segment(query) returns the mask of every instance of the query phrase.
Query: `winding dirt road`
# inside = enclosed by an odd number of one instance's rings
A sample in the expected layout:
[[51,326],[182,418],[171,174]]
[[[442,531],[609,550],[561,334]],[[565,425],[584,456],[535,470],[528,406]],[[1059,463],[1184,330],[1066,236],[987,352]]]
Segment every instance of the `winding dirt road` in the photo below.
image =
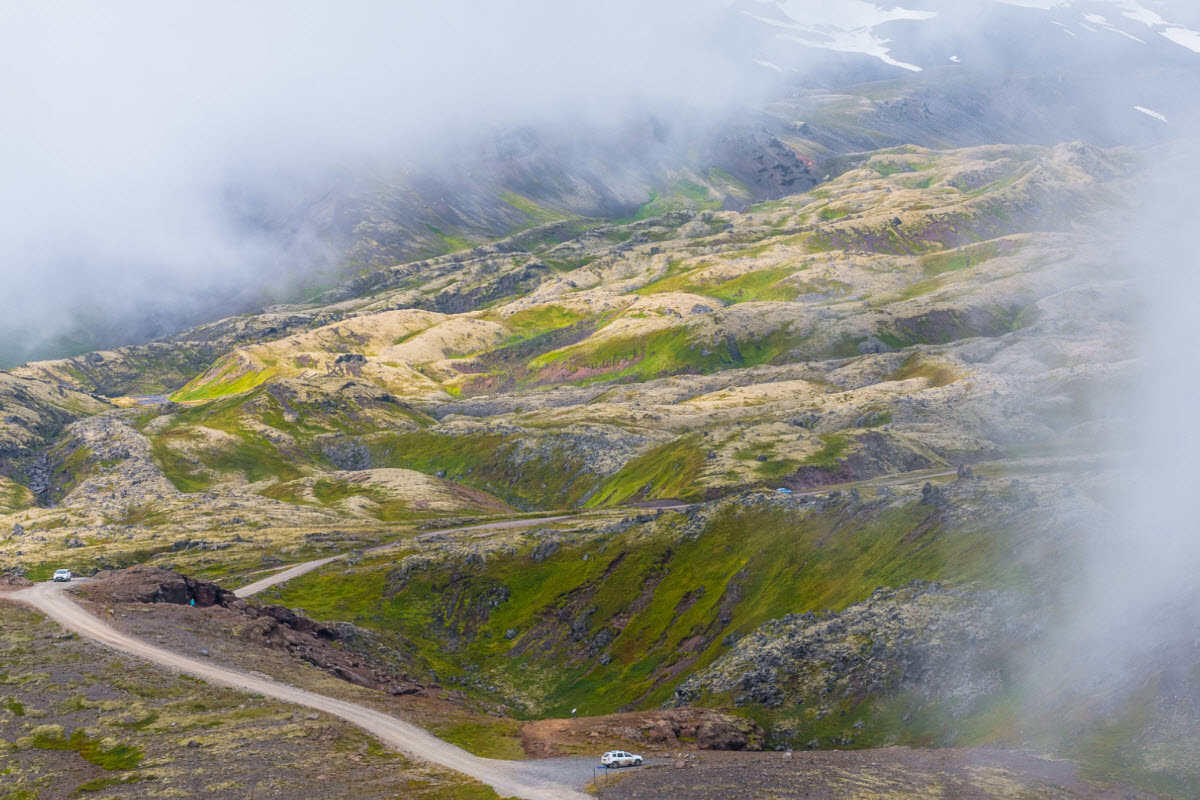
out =
[[503,797],[516,797],[528,800],[586,800],[589,796],[540,774],[537,763],[505,761],[481,758],[442,740],[414,725],[360,705],[328,697],[274,681],[260,678],[180,655],[123,634],[87,612],[70,597],[63,584],[44,583],[0,596],[32,607],[69,630],[118,651],[141,658],[176,672],[184,673],[211,683],[269,697],[336,716],[365,730],[386,745],[416,758],[438,764],[490,785]]
[[[76,603],[65,589],[72,584],[47,583],[12,592],[0,592],[0,599],[15,601],[32,607],[69,630],[108,647],[210,683],[269,697],[336,716],[365,730],[387,746],[421,760],[436,763],[489,785],[502,796],[531,800],[588,800],[589,796],[557,780],[536,762],[505,761],[481,758],[436,737],[417,726],[369,708],[184,656],[131,637],[114,629]],[[348,553],[297,564],[236,590],[237,597],[246,598],[345,557]],[[424,539],[446,533],[477,530],[521,528],[561,521],[573,515],[513,520],[425,532],[417,538]],[[405,544],[402,540],[370,548],[365,552],[376,552]]]
[[[243,599],[312,571],[334,561],[345,558],[348,554],[341,554],[298,564],[235,590],[236,595]],[[570,519],[574,515],[564,515],[544,518],[510,520],[464,527],[435,530],[420,534],[416,539],[423,540],[441,534],[480,530],[525,528]],[[372,553],[404,545],[405,540],[368,548],[363,552]]]

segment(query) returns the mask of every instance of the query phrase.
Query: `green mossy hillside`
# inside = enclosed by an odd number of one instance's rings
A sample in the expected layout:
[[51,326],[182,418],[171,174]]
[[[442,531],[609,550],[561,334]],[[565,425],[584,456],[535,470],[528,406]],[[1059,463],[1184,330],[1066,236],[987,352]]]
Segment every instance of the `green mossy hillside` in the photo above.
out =
[[556,447],[552,443],[540,448],[534,458],[522,454],[522,437],[516,434],[477,432],[461,435],[431,430],[417,430],[401,433],[383,433],[370,439],[371,460],[376,466],[411,469],[429,474],[443,474],[447,479],[498,497],[514,507],[530,510],[572,507],[581,503],[602,479],[592,471],[585,455],[574,451],[566,440]]
[[851,501],[812,510],[790,501],[767,498],[748,504],[727,500],[709,515],[665,513],[656,520],[618,526],[620,531],[576,538],[528,534],[521,549],[492,552],[484,558],[404,561],[404,553],[361,563],[352,570],[328,570],[302,577],[279,590],[277,600],[321,619],[350,621],[416,645],[426,667],[453,684],[482,690],[532,715],[600,714],[663,703],[685,677],[715,661],[735,638],[752,633],[761,623],[791,614],[842,608],[867,598],[879,586],[901,586],[913,580],[1002,583],[1021,580],[1021,565],[1008,563],[1002,552],[1011,539],[1003,531],[969,532],[957,529],[937,509],[915,503],[856,507]]

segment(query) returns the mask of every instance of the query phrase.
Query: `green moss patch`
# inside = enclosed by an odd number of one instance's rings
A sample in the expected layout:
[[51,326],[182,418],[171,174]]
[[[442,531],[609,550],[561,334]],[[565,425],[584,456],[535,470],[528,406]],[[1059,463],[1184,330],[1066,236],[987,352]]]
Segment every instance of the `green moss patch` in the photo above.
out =
[[705,464],[705,454],[698,435],[690,435],[654,449],[630,462],[607,482],[587,503],[589,507],[620,504],[634,500],[693,499],[698,496],[698,478]]
[[89,738],[83,730],[77,729],[68,737],[43,732],[34,735],[31,746],[35,749],[48,750],[69,750],[77,752],[86,761],[109,771],[135,769],[141,762],[145,754],[140,747],[120,744],[105,747],[97,740]]

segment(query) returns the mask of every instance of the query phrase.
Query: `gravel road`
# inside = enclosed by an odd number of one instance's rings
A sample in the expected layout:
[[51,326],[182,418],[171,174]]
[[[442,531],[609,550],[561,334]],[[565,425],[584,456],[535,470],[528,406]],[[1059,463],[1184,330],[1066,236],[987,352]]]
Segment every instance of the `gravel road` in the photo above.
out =
[[[312,571],[334,561],[344,558],[346,554],[328,557],[298,564],[235,590],[237,596],[244,599],[272,587]],[[553,517],[511,520],[471,526],[430,531],[420,534],[417,539],[424,539],[441,534],[468,531],[496,529],[509,529],[529,527],[570,519],[572,514]],[[366,549],[365,552],[375,552],[403,545],[404,541],[385,544]]]
[[[542,762],[517,762],[480,758],[442,740],[416,726],[368,708],[190,658],[152,645],[119,632],[84,610],[64,590],[69,584],[42,583],[30,588],[3,594],[4,598],[27,604],[73,632],[114,649],[209,682],[303,706],[341,718],[365,730],[386,745],[411,756],[447,767],[491,786],[502,796],[523,798],[527,800],[587,800],[588,796],[572,787],[581,786],[590,776],[590,759]],[[570,777],[570,784],[559,781]]]

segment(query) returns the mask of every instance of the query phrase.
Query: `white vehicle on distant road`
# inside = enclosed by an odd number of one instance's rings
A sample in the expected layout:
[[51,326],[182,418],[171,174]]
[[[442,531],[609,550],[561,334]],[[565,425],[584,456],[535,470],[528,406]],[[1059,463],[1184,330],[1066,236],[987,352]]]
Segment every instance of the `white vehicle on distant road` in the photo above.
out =
[[69,582],[72,578],[72,571],[68,569],[58,569],[53,574],[53,582]]
[[601,764],[607,767],[618,767],[641,766],[643,762],[643,758],[639,755],[632,754],[624,751],[609,751],[602,756],[601,760]]

